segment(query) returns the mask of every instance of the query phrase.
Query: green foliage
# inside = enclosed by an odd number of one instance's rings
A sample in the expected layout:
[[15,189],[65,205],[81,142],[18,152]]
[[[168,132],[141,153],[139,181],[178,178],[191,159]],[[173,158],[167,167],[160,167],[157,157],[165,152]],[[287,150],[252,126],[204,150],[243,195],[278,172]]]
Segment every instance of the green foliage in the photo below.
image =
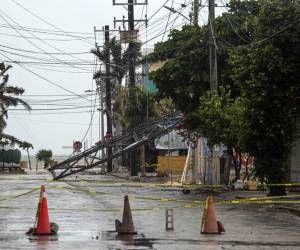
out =
[[212,148],[214,145],[221,144],[225,145],[227,149],[227,153],[232,160],[236,173],[236,179],[239,179],[240,175],[241,165],[239,164],[242,152],[244,152],[243,136],[246,128],[244,126],[246,117],[246,113],[244,101],[242,98],[232,98],[230,91],[226,91],[224,88],[220,87],[220,91],[208,91],[200,97],[200,106],[196,111],[188,113],[184,126],[189,129],[189,132],[195,132],[195,128],[198,135],[202,136],[208,139],[208,145]]
[[9,76],[6,72],[12,67],[9,65],[5,65],[4,63],[0,63],[0,120],[0,145],[4,146],[7,145],[13,145],[18,144],[22,148],[28,148],[33,146],[30,143],[22,141],[10,135],[4,134],[3,131],[7,125],[6,121],[8,117],[8,108],[12,106],[16,106],[20,104],[24,106],[27,110],[31,111],[31,107],[24,101],[16,96],[22,95],[25,89],[17,87],[8,85]]
[[156,44],[155,47],[154,53],[150,54],[148,58],[149,61],[165,61],[165,65],[156,71],[151,73],[150,76],[154,81],[159,89],[159,93],[162,98],[169,97],[173,100],[176,107],[185,112],[195,110],[199,105],[199,98],[205,91],[209,89],[209,68],[207,42],[207,28],[188,26],[183,26],[182,31],[174,30],[170,32],[169,39],[165,42]]
[[121,125],[122,129],[127,129],[147,120],[147,109],[148,111],[148,119],[151,120],[159,115],[156,110],[155,98],[155,94],[150,92],[142,85],[138,85],[134,87],[134,89],[136,95],[135,106],[130,105],[129,98],[129,87],[118,86],[117,91],[116,99],[113,111],[113,115],[114,121]]
[[[128,83],[128,88],[122,88],[122,81],[128,72],[129,70],[128,64],[129,56],[129,46],[123,52],[121,43],[114,37],[107,43],[105,43],[103,49],[101,50],[98,48],[91,50],[91,53],[97,56],[99,60],[105,63],[107,54],[110,52],[110,59],[111,75],[118,84],[118,85],[112,83],[112,95],[115,97],[116,101],[115,107],[113,107],[114,113],[115,111],[114,118],[115,122],[118,122],[121,127],[124,128],[132,127],[136,125],[145,120],[145,109],[141,109],[146,107],[142,92],[140,87],[135,86],[135,83]],[[133,56],[134,64],[137,65],[142,62],[141,49],[141,43],[133,43]],[[102,80],[101,78],[105,77],[106,73],[101,70],[94,74],[94,79]],[[141,121],[141,117],[143,118]]]
[[5,146],[9,145],[13,146],[17,144],[20,148],[27,150],[30,148],[33,148],[33,145],[31,143],[24,141],[22,141],[13,136],[2,133],[0,136],[0,144],[1,146]]
[[260,9],[256,20],[255,43],[251,46],[241,49],[236,50],[232,53],[230,63],[233,70],[232,79],[241,86],[247,114],[247,119],[245,123],[245,128],[244,141],[247,149],[255,158],[256,174],[262,178],[266,177],[269,182],[276,183],[284,182],[287,176],[290,154],[297,136],[296,118],[296,98],[299,92],[300,85],[299,64],[300,47],[299,2],[287,0],[260,1]]
[[175,105],[171,98],[164,98],[160,99],[159,96],[155,95],[156,101],[156,109],[157,111],[160,116],[174,112],[176,110]]
[[[122,83],[122,81],[128,71],[128,56],[129,52],[127,47],[124,52],[122,49],[122,44],[114,37],[107,43],[105,43],[103,48],[101,51],[98,46],[96,49],[91,49],[91,53],[98,57],[99,60],[104,63],[106,62],[106,53],[110,50],[110,58],[111,76],[118,80],[116,81],[120,86]],[[140,64],[142,59],[141,52],[141,43],[135,43],[133,50],[134,59],[136,64]],[[94,73],[94,79],[99,79],[103,78],[107,74],[101,70]]]
[[37,152],[36,157],[37,161],[44,161],[44,166],[45,168],[48,167],[49,163],[51,162],[52,156],[52,151],[50,150],[42,149]]
[[255,159],[256,174],[272,183],[284,182],[288,171],[290,153],[297,137],[296,114],[296,97],[300,95],[300,17],[300,2],[293,0],[230,0],[228,12],[216,19],[216,39],[218,47],[218,83],[221,87],[219,92],[207,92],[209,77],[207,39],[208,35],[207,26],[197,28],[188,26],[179,31],[172,31],[168,41],[156,44],[154,53],[150,57],[154,61],[165,61],[165,65],[151,75],[159,89],[159,95],[170,97],[181,110],[187,112],[186,127],[193,131],[195,130],[207,137],[211,145],[221,142],[237,151],[249,152]]
[[211,146],[222,143],[229,148],[235,149],[236,151],[241,152],[243,146],[242,145],[241,136],[244,130],[243,128],[245,112],[244,104],[242,98],[236,98],[234,99],[230,97],[231,93],[220,87],[220,92],[214,91],[208,91],[200,97],[200,107],[195,111],[189,113],[184,125],[192,131],[197,127],[197,132],[202,136],[208,138],[208,144]]

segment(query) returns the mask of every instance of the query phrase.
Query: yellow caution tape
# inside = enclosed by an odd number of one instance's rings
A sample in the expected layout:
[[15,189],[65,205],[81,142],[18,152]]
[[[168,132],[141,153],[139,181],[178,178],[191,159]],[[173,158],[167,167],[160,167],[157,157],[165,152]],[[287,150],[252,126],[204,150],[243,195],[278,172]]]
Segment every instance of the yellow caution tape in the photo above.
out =
[[14,199],[16,198],[25,196],[35,192],[38,190],[40,190],[40,188],[37,188],[33,189],[27,192],[16,195],[12,195],[5,198],[0,199],[0,201],[4,201]]
[[226,186],[224,185],[213,185],[195,184],[191,184],[171,183],[144,183],[136,182],[128,180],[119,182],[121,181],[116,182],[115,180],[92,180],[84,179],[80,177],[76,176],[79,180],[72,181],[68,180],[65,182],[72,182],[91,183],[109,183],[114,184],[116,185],[108,186],[110,185],[105,185],[105,187],[168,187],[187,188],[221,188]]
[[256,201],[273,200],[279,199],[294,198],[300,198],[300,195],[288,195],[286,196],[273,196],[255,197],[244,198],[242,199],[229,200],[219,201],[215,203],[217,204],[236,203],[254,202]]
[[[121,186],[127,187],[125,186],[131,187],[129,186],[137,187],[135,186],[142,187],[168,187],[189,188],[222,188],[227,186],[225,185],[217,185],[197,184],[193,184],[183,183],[185,184],[177,183],[163,183],[159,184],[147,183],[139,183],[132,181],[125,179],[127,180],[96,180],[84,179],[78,176],[75,178],[80,180],[55,180],[55,181],[51,178],[4,178],[0,178],[0,181],[11,180],[33,181],[57,182],[69,182],[96,183],[107,183],[120,184],[116,187],[123,185]],[[264,186],[268,187],[275,186],[296,187],[300,187],[300,182],[293,182],[289,183],[275,183],[265,184],[267,183],[257,184],[260,186]],[[128,182],[131,184],[126,184],[126,182]]]
[[[230,204],[253,203],[257,201],[272,200],[276,199],[289,198],[296,198],[300,197],[300,195],[291,195],[289,196],[281,196],[271,197],[267,196],[261,197],[252,197],[240,199],[228,200],[219,201],[215,202],[215,204],[220,205]],[[152,196],[130,195],[131,198],[147,200],[159,201],[164,202],[179,202],[189,204],[189,203],[203,205],[204,203],[203,201],[195,200],[194,201],[171,198],[160,197]],[[93,189],[82,189],[76,186],[73,186],[76,188],[69,188],[65,187],[63,188],[68,189],[74,191],[78,191],[102,195],[107,195],[122,196],[122,194],[100,192]]]
[[[123,208],[110,208],[106,209],[92,208],[85,208],[80,209],[72,208],[53,208],[49,207],[48,209],[54,211],[66,211],[85,212],[119,212],[123,211]],[[137,212],[148,211],[157,211],[165,208],[160,208],[154,207],[156,208],[131,208],[131,211]],[[0,209],[8,209],[21,210],[26,209],[31,210],[35,208],[29,207],[18,207],[12,206],[14,207],[4,206],[0,206]]]
[[76,187],[74,188],[68,187],[56,186],[52,186],[52,188],[60,189],[64,189],[73,191],[78,192],[91,193],[101,195],[112,195],[114,196],[118,194],[107,192],[103,192],[97,191],[93,189],[84,189]]
[[291,187],[296,186],[300,187],[300,183],[279,183],[277,184],[263,184],[261,185],[270,186],[280,186]]

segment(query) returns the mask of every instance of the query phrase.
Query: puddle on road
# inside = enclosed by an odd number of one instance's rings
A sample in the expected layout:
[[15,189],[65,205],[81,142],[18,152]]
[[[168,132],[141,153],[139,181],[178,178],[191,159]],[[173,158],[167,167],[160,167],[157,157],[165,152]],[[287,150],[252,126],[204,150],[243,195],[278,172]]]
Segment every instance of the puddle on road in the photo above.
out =
[[29,241],[32,242],[45,242],[54,241],[58,241],[58,237],[57,235],[55,236],[46,235],[40,236],[34,236],[30,235],[32,236],[28,236]]
[[280,249],[284,247],[300,247],[300,242],[270,242],[243,241],[227,240],[229,241],[215,240],[211,240],[189,239],[183,239],[151,238],[147,238],[145,234],[129,235],[119,235],[114,231],[103,231],[96,236],[92,238],[93,240],[108,241],[116,241],[120,242],[124,246],[129,246],[136,247],[133,249],[158,249],[155,247],[165,245],[167,250],[168,249],[167,245],[173,245],[177,243],[178,245],[182,245],[188,246],[186,245],[218,246],[228,246],[261,247],[265,246],[277,248],[276,247]]
[[116,231],[104,231],[100,233],[96,236],[92,238],[96,240],[109,241],[118,241],[123,244],[121,245],[138,247],[143,247],[143,249],[154,249],[153,246],[153,239],[146,238],[144,234],[128,235],[118,235]]

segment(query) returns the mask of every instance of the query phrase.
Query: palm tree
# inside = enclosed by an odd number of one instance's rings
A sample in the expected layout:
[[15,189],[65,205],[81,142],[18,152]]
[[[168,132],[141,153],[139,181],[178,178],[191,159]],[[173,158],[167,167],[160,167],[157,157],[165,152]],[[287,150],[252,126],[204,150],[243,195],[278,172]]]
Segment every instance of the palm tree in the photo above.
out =
[[158,117],[157,107],[158,103],[156,101],[155,94],[148,91],[144,85],[135,85],[136,101],[135,99],[136,106],[134,107],[135,111],[135,115],[133,116],[128,115],[129,91],[129,87],[119,86],[116,89],[116,93],[115,104],[113,110],[113,118],[115,123],[120,124],[123,130],[125,130],[135,125],[145,122],[147,120],[151,120]]
[[[122,131],[124,131],[138,124],[140,124],[148,120],[154,119],[158,117],[157,108],[157,103],[155,99],[155,94],[149,92],[144,85],[136,85],[135,88],[136,98],[135,103],[136,103],[135,107],[131,111],[135,111],[134,115],[130,115],[128,108],[129,108],[129,87],[119,86],[117,87],[115,103],[113,111],[113,117],[114,123],[120,126]],[[145,147],[144,145],[139,148],[140,154],[140,167],[143,172],[145,169]],[[123,166],[125,161],[125,155],[122,156]]]
[[12,106],[14,107],[20,104],[24,106],[26,109],[30,111],[31,109],[30,105],[29,105],[24,101],[16,96],[22,95],[23,94],[25,90],[22,88],[17,87],[9,85],[7,85],[9,77],[9,76],[6,72],[12,67],[9,65],[6,66],[4,63],[0,63],[0,82],[1,80],[0,87],[0,144],[4,145],[13,144],[24,145],[24,143],[30,147],[32,147],[31,143],[23,142],[13,136],[2,133],[8,123],[6,121],[8,117],[8,108]]
[[[126,75],[128,71],[128,56],[129,52],[127,47],[123,52],[121,43],[114,37],[107,43],[105,43],[103,48],[101,51],[98,46],[96,49],[91,49],[91,53],[95,55],[101,62],[106,63],[106,58],[105,56],[108,49],[110,52],[110,65],[112,70],[111,75],[111,76],[117,80],[118,85],[121,85],[123,80]],[[142,62],[142,56],[140,51],[141,49],[141,44],[139,43],[135,43],[134,48],[134,54],[136,66]],[[98,79],[105,76],[106,74],[101,69],[94,74],[94,79]]]
[[44,168],[47,168],[49,165],[52,159],[52,157],[53,155],[51,150],[42,149],[38,151],[36,155],[36,172],[38,169],[38,161],[44,161]]

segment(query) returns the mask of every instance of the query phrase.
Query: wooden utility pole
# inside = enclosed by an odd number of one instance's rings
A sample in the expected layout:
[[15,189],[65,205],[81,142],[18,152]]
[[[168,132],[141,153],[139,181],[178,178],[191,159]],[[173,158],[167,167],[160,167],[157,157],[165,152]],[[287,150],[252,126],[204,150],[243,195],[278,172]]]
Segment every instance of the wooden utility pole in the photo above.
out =
[[[196,137],[192,139],[191,139],[189,143],[190,143],[191,147],[189,147],[190,153],[190,162],[189,160],[191,174],[190,175],[190,184],[197,184],[197,176],[196,171],[197,173],[196,154],[197,143],[197,139]],[[194,0],[193,5],[193,20],[192,18],[193,24],[194,26],[198,26],[198,22],[199,16],[198,18],[199,10],[199,0]]]
[[[108,25],[106,25],[105,28],[105,51],[104,49],[105,57],[105,85],[106,93],[105,97],[106,107],[106,112],[107,130],[107,134],[113,135],[112,134],[112,125],[111,104],[111,82],[110,61],[110,50],[108,44],[109,46],[110,39],[109,34],[110,30]],[[112,172],[112,159],[107,160],[107,170],[108,172]],[[112,147],[107,147],[107,157],[109,158],[112,154]]]
[[209,27],[209,52],[210,72],[210,87],[213,91],[217,89],[217,54],[216,52],[217,48],[214,30],[215,16],[215,0],[209,0],[209,19],[208,23]]
[[199,8],[199,0],[194,0],[193,5],[193,24],[194,26],[198,26],[198,22],[199,16],[198,18]]
[[[134,41],[131,39],[129,39],[128,57],[129,75],[129,80],[128,84],[129,92],[129,101],[130,109],[137,106],[136,105],[136,93],[134,88],[135,86],[135,59],[134,55],[135,47]],[[128,0],[128,30],[130,35],[133,34],[134,30],[134,9],[133,0]],[[138,172],[137,159],[137,150],[134,150],[129,153],[130,161],[130,168],[131,174],[132,176],[136,176]]]
[[[139,22],[142,21],[147,23],[147,16],[145,16],[145,19],[139,20],[134,19],[134,5],[147,5],[148,1],[141,2],[136,0],[128,0],[127,3],[117,3],[116,0],[113,0],[113,5],[127,5],[128,13],[128,20],[123,19],[119,20],[114,19],[114,23],[118,22],[122,22],[125,29],[125,22],[128,22],[128,31],[120,31],[121,41],[128,42],[128,64],[129,78],[128,85],[129,93],[128,100],[129,104],[129,108],[132,109],[136,106],[136,98],[135,83],[136,85],[135,68],[136,48],[135,44],[137,41],[137,31],[134,26],[135,22]],[[138,174],[137,159],[137,150],[134,150],[129,153],[130,171],[131,175],[134,176]],[[131,124],[132,127],[138,124]],[[136,114],[130,114],[133,116]]]
[[[134,41],[131,40],[133,39],[129,39],[129,53],[128,57],[129,57],[128,61],[129,67],[129,85],[135,86],[135,68],[134,49]],[[134,32],[134,9],[133,0],[128,0],[128,28],[129,34],[133,34]]]

